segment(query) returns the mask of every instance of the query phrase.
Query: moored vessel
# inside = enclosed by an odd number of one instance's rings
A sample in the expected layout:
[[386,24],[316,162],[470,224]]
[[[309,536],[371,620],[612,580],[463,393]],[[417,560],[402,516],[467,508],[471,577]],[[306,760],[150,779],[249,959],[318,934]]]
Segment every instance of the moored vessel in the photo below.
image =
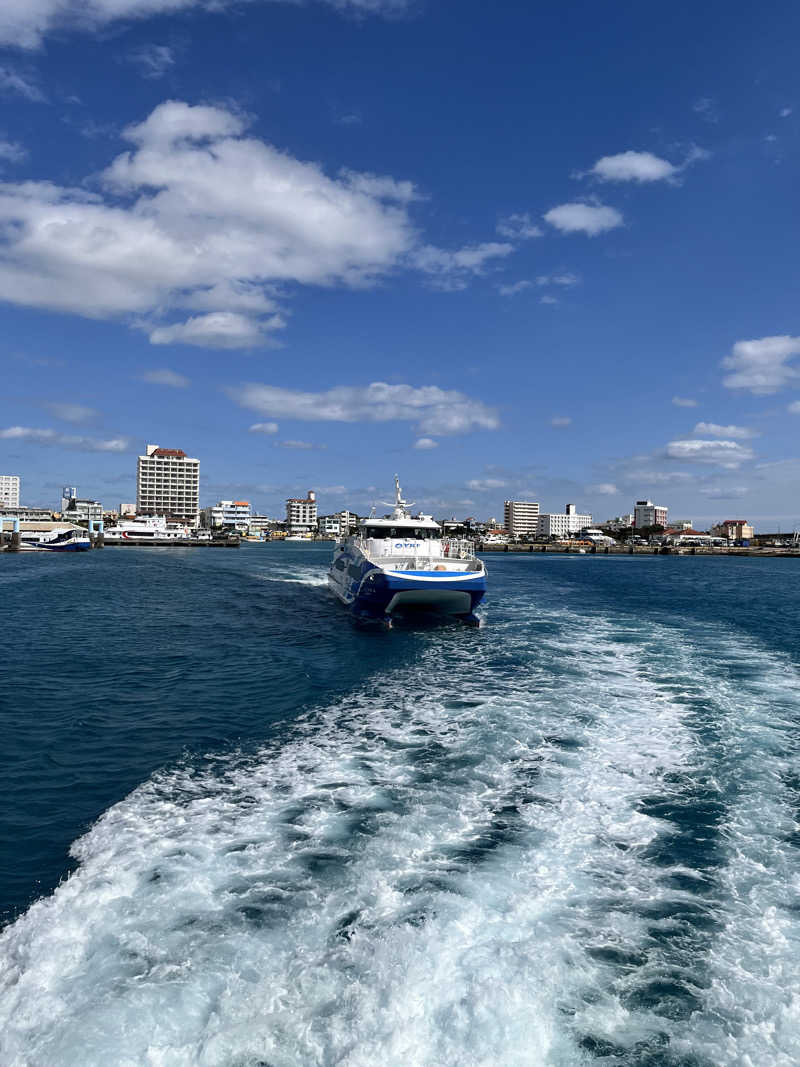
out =
[[414,611],[431,612],[455,617],[472,626],[480,623],[474,612],[486,593],[486,570],[482,561],[476,558],[472,541],[443,537],[440,526],[427,514],[410,515],[410,505],[403,499],[399,479],[395,477],[396,500],[391,515],[381,519],[372,516],[360,522],[356,533],[337,542],[328,576],[329,587],[357,618],[391,624],[394,614]]

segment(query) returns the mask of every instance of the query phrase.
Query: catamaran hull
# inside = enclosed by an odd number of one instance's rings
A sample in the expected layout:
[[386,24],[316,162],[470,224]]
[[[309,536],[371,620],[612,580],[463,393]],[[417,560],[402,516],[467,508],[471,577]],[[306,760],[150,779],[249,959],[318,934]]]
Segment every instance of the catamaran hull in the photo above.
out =
[[342,602],[348,606],[356,617],[365,620],[383,621],[395,614],[416,611],[473,619],[475,610],[482,600],[486,591],[485,575],[461,571],[443,572],[410,572],[406,574],[388,571],[366,564],[361,575],[344,585],[331,576],[329,582],[332,589]]

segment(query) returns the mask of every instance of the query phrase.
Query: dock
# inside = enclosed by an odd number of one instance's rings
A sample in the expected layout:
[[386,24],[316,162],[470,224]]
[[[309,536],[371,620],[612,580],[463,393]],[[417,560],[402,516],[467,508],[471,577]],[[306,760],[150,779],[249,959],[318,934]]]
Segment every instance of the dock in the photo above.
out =
[[489,544],[479,543],[476,550],[481,553],[543,553],[601,555],[688,556],[736,556],[761,558],[772,557],[800,558],[800,549],[795,548],[765,547],[752,546],[748,547],[674,546],[645,545],[627,546],[621,544],[613,546],[569,546],[561,544]]

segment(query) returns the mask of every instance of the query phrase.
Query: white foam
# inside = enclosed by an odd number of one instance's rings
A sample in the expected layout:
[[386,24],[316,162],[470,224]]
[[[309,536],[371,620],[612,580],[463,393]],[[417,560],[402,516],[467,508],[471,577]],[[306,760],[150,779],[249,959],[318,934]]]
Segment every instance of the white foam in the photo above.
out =
[[[73,849],[81,867],[51,897],[39,902],[0,939],[0,1061],[7,1064],[287,1065],[291,1064],[570,1065],[593,1061],[580,1039],[610,1042],[616,1063],[666,1033],[676,1049],[700,1048],[716,1063],[738,1064],[739,1041],[775,1054],[752,1063],[788,1063],[797,1029],[789,1008],[790,988],[797,927],[779,908],[793,882],[789,855],[758,829],[758,807],[722,760],[732,795],[725,868],[717,888],[724,932],[702,943],[703,959],[653,938],[673,920],[653,917],[697,896],[668,877],[700,878],[703,872],[647,858],[671,824],[645,812],[648,796],[674,796],[687,780],[718,765],[697,732],[695,704],[709,683],[707,669],[677,631],[529,609],[523,604],[480,636],[442,630],[417,663],[302,721],[292,739],[251,759],[222,757],[209,769],[175,771],[155,777],[109,811]],[[760,723],[748,739],[718,694],[722,749],[756,741],[757,782],[773,813],[785,813],[786,788],[770,769],[777,745],[765,746]],[[634,995],[676,965],[683,968],[702,1008],[689,1019],[668,1019]],[[756,649],[752,673],[774,686],[779,663]],[[747,901],[774,904],[759,917]]]

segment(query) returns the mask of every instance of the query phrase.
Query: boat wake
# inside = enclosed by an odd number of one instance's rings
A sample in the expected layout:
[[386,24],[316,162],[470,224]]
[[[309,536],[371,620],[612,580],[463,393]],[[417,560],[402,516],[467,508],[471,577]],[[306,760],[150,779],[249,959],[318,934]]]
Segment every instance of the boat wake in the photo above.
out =
[[472,641],[459,630],[440,630],[419,659],[301,720],[290,736],[251,757],[229,755],[157,775],[109,811],[72,849],[80,867],[52,896],[36,903],[0,939],[0,1060],[5,1064],[375,1065],[657,1064],[788,1064],[800,1061],[800,924],[794,901],[798,848],[797,676],[789,663],[720,629],[700,634],[545,609],[533,617],[522,603]]

